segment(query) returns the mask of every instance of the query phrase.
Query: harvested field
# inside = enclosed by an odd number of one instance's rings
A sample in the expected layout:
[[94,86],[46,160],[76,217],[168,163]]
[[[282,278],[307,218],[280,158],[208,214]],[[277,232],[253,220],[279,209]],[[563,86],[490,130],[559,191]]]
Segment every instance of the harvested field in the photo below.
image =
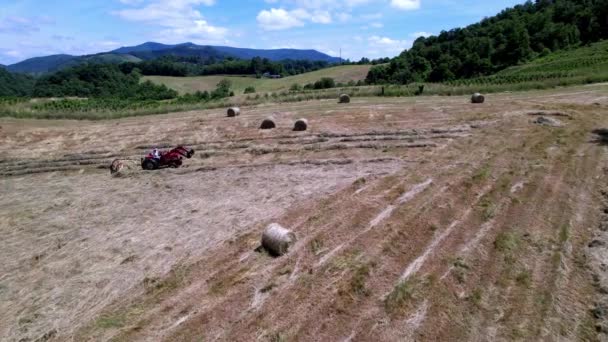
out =
[[[0,233],[0,341],[114,340],[119,341],[260,341],[555,340],[607,340],[608,278],[603,258],[606,253],[606,217],[608,174],[606,84],[538,92],[494,94],[482,106],[471,104],[470,97],[354,98],[348,105],[332,100],[248,107],[236,118],[228,118],[224,109],[98,122],[0,119]],[[110,165],[115,158],[135,166],[150,147],[167,148],[181,143],[196,150],[196,155],[181,168],[146,172],[133,167],[122,177],[110,177]],[[259,250],[261,232],[272,222],[293,230],[298,240],[279,259]],[[531,114],[567,113],[560,128],[531,124]],[[292,132],[294,122],[303,116],[315,123],[305,132]],[[261,121],[272,114],[278,128],[259,131]]]

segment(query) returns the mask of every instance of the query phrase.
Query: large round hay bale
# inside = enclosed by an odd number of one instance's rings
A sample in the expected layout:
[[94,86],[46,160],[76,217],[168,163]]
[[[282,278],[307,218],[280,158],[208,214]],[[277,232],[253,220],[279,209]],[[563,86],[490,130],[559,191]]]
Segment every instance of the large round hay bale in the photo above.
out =
[[126,175],[128,170],[130,169],[130,166],[128,165],[123,161],[119,159],[115,159],[111,164],[110,168],[110,172],[111,176],[116,177],[122,177]]
[[480,104],[485,102],[485,97],[479,93],[474,93],[471,98],[471,102],[476,104]]
[[295,122],[294,126],[293,131],[306,131],[308,128],[308,120],[306,119],[299,119]]
[[274,118],[267,118],[263,120],[260,126],[260,129],[266,130],[268,129],[272,129],[276,128],[276,124],[275,123]]
[[232,107],[227,110],[227,116],[230,117],[235,117],[240,115],[240,108],[236,107]]
[[339,103],[350,103],[350,96],[347,94],[341,94],[339,97]]
[[266,229],[263,233],[261,241],[263,248],[267,250],[271,254],[277,256],[281,256],[288,252],[289,248],[295,243],[296,237],[294,233],[276,223],[271,223]]

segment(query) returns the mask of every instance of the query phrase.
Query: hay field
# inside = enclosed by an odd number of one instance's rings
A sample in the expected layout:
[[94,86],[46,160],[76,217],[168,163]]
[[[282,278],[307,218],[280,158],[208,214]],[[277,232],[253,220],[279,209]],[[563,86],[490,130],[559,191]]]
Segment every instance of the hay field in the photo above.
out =
[[[608,273],[602,263],[608,253],[605,211],[608,207],[608,155],[603,128],[608,128],[608,85],[594,85],[537,92],[493,94],[481,105],[471,105],[469,96],[401,98],[354,98],[349,105],[329,100],[241,108],[241,115],[230,119],[222,109],[94,122],[0,119],[0,299],[0,340],[5,341],[209,341],[273,341],[542,340],[593,340],[605,338]],[[137,167],[138,159],[154,146],[164,148],[183,143],[198,151],[182,168],[145,172]],[[278,259],[258,250],[262,231],[273,221],[294,231],[298,241],[287,254]],[[134,167],[122,178],[110,177],[108,166],[117,157]],[[562,121],[561,128],[532,124],[538,113]],[[278,128],[260,132],[259,123],[272,114]],[[300,118],[308,118],[308,131],[292,132],[293,123]]]
[[163,84],[179,92],[180,94],[191,93],[198,91],[210,91],[215,89],[217,84],[223,79],[229,79],[232,83],[232,88],[236,94],[242,94],[245,88],[249,86],[255,87],[258,93],[275,92],[288,90],[295,82],[303,86],[309,83],[313,83],[324,77],[331,77],[337,82],[346,83],[350,81],[355,81],[364,80],[371,66],[369,65],[348,65],[346,66],[339,66],[287,77],[280,79],[256,79],[255,77],[237,76],[225,76],[221,75],[217,76],[181,77],[159,76],[147,76],[143,77],[143,81],[149,80],[155,83]]

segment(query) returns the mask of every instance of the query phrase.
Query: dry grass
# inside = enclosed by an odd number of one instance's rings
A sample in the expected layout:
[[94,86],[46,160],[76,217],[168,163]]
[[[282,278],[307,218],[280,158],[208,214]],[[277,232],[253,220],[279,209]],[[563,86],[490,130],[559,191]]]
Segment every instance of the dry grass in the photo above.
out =
[[227,78],[232,82],[233,90],[238,94],[242,94],[245,89],[250,86],[254,86],[258,93],[287,91],[295,82],[302,86],[309,83],[313,83],[324,77],[331,77],[338,83],[346,83],[350,81],[356,82],[360,80],[364,80],[371,66],[369,65],[350,65],[348,66],[339,66],[279,79],[257,79],[254,77],[232,76],[210,76],[188,77],[150,76],[143,77],[143,81],[149,80],[156,83],[164,84],[169,87],[176,90],[182,94],[187,93],[193,93],[197,91],[210,91],[216,88],[216,85],[223,79]]
[[[404,98],[356,98],[350,105],[338,105],[336,100],[250,107],[236,120],[226,118],[225,108],[153,117],[154,125],[148,119],[134,118],[103,122],[0,120],[0,231],[2,235],[0,275],[0,340],[48,338],[86,340],[171,340],[204,338],[220,340],[277,339],[322,340],[412,340],[419,339],[452,340],[484,339],[492,328],[497,339],[521,338],[540,339],[540,331],[577,331],[576,324],[593,327],[587,320],[590,283],[582,277],[585,261],[569,250],[584,250],[588,230],[597,214],[591,193],[602,179],[602,144],[591,139],[590,132],[604,123],[596,108],[584,105],[605,98],[602,86],[548,92],[499,94],[480,106],[469,105],[468,97]],[[151,172],[136,170],[127,178],[111,178],[107,167],[114,158],[137,160],[151,146],[170,146],[181,143],[195,148],[198,154],[180,169]],[[299,236],[291,252],[278,260],[255,252],[263,228],[270,222],[283,222]],[[558,130],[531,125],[526,113],[541,110],[562,111],[560,102],[567,102],[574,119]],[[310,131],[291,133],[293,121],[302,116],[315,121]],[[262,119],[277,111],[278,129],[262,132],[257,128]],[[408,196],[414,186],[432,178],[430,189]],[[505,313],[502,320],[489,320],[495,309]],[[509,190],[518,182],[524,185],[514,194]],[[559,303],[574,303],[565,310]]]

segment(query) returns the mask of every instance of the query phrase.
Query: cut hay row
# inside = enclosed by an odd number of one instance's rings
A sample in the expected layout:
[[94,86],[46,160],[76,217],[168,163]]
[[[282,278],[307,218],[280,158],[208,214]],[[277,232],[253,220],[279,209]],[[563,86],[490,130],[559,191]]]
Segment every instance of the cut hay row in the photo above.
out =
[[19,170],[4,172],[0,172],[0,176],[20,176],[33,174],[48,173],[54,172],[73,171],[79,171],[84,169],[80,166],[65,166],[63,167],[52,167],[32,169],[27,169]]
[[[454,133],[462,133],[471,131],[471,126],[458,125],[457,126],[442,128],[420,129],[383,130],[373,130],[368,132],[354,133],[333,133],[329,132],[313,133],[306,136],[309,138],[317,138],[321,139],[330,138],[342,138],[366,136],[415,136],[427,134]],[[180,144],[185,146],[202,147],[209,145],[233,144],[273,140],[294,139],[303,138],[298,134],[282,134],[284,135],[267,136],[251,138],[238,138],[230,140],[219,140],[204,142],[181,142]],[[172,147],[172,145],[162,142],[154,145],[141,145],[134,148],[138,150],[149,150],[155,147],[161,148]]]
[[[287,153],[301,151],[328,151],[344,149],[380,149],[433,147],[437,145],[430,140],[445,139],[454,139],[464,137],[469,130],[455,127],[443,129],[433,129],[416,132],[411,131],[393,132],[377,132],[385,135],[377,135],[373,133],[334,135],[336,136],[346,136],[342,138],[322,138],[317,135],[308,136],[305,140],[293,135],[293,140],[278,141],[276,145],[255,145],[240,143],[222,145],[218,144],[190,144],[189,146],[201,151],[201,157],[236,155],[243,153],[255,155],[262,155],[276,153]],[[89,159],[62,158],[47,160],[39,160],[11,161],[11,164],[5,164],[0,167],[0,175],[14,175],[49,172],[59,170],[83,169],[83,167],[92,168],[108,169],[113,159],[127,160],[138,164],[142,155],[135,150],[130,153],[99,156]],[[388,144],[379,142],[398,142],[406,140],[407,144]]]
[[317,160],[317,159],[279,162],[267,163],[243,164],[220,166],[206,166],[194,169],[182,169],[176,172],[180,174],[185,174],[193,172],[211,172],[220,170],[245,169],[282,166],[300,166],[304,165],[317,166],[325,166],[332,165],[339,166],[353,164],[367,164],[390,163],[388,162],[397,163],[416,163],[419,161],[411,160],[407,160],[400,158],[374,158],[370,159],[360,159],[356,160],[350,159],[333,159]]
[[[372,130],[367,132],[353,133],[336,133],[328,132],[312,133],[307,137],[330,138],[337,138],[361,136],[386,135],[416,135],[428,133],[432,130],[436,133],[452,133],[470,131],[471,126],[458,125],[453,127],[426,129],[407,129],[385,130]],[[171,148],[177,144],[187,146],[201,146],[207,144],[230,144],[254,142],[258,141],[275,140],[301,138],[300,134],[282,134],[280,135],[271,135],[259,137],[236,138],[228,140],[198,141],[187,141],[171,142],[161,141],[154,144],[139,145],[134,148],[137,150],[150,150],[155,147],[160,149]]]
[[38,162],[34,162],[30,164],[3,168],[0,171],[1,172],[10,172],[24,170],[30,170],[50,168],[57,168],[73,166],[75,167],[109,165],[113,159],[104,159],[102,160],[91,160],[74,162],[52,161],[53,160]]
[[121,158],[125,156],[117,154],[108,154],[101,156],[85,156],[83,155],[79,157],[62,157],[54,159],[47,160],[35,159],[13,160],[4,160],[4,162],[0,164],[0,168],[8,167],[6,168],[24,166],[42,164],[50,162],[73,162],[71,163],[79,162],[84,163],[97,160],[106,160],[114,158]]

